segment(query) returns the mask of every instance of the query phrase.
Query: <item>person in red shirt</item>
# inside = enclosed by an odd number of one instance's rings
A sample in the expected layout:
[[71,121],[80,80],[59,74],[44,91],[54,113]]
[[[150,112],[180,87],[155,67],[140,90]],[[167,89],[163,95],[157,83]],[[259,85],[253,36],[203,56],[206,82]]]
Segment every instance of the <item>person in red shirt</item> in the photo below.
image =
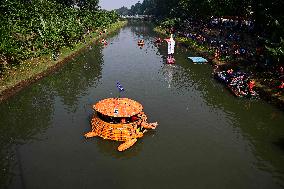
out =
[[251,92],[253,91],[253,87],[255,86],[255,81],[254,80],[250,80],[248,85],[250,93]]
[[134,116],[131,117],[131,121],[134,122],[138,120],[138,117],[134,115]]
[[284,87],[284,82],[282,81],[280,85],[278,87],[279,89],[283,89]]

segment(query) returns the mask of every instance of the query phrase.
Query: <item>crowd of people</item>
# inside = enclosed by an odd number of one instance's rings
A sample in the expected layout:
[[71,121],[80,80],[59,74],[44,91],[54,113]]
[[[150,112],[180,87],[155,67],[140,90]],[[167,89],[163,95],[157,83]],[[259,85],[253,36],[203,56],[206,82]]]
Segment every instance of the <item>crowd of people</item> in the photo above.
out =
[[259,61],[266,61],[262,59],[265,52],[263,45],[261,41],[261,37],[252,40],[253,36],[252,30],[253,26],[252,22],[242,20],[241,22],[238,20],[221,20],[215,19],[215,22],[203,23],[198,23],[190,22],[186,24],[187,26],[185,30],[179,32],[179,35],[189,38],[197,42],[198,44],[207,46],[209,50],[214,52],[214,58],[218,60],[230,60],[232,61],[241,59],[246,60],[252,63],[255,63]]
[[265,37],[265,31],[261,34],[256,35],[253,30],[253,22],[242,18],[218,19],[212,19],[209,23],[200,23],[190,22],[186,23],[186,29],[179,31],[178,35],[192,40],[199,45],[207,48],[213,55],[215,60],[223,60],[236,63],[236,65],[241,64],[246,66],[261,73],[270,72],[270,78],[273,78],[273,82],[267,83],[267,86],[278,92],[283,92],[284,82],[284,73],[283,69],[284,65],[280,63],[273,62],[273,59],[269,56],[263,40]]

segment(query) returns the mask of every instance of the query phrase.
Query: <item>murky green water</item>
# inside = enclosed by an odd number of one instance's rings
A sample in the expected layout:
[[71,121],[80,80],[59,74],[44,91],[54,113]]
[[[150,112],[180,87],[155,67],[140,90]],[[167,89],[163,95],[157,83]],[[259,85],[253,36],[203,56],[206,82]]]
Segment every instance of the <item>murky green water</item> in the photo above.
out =
[[[40,189],[51,188],[117,188],[121,189],[136,188],[195,188],[223,188],[257,188],[284,188],[284,114],[263,101],[250,101],[235,98],[220,84],[212,78],[210,65],[193,65],[185,58],[193,53],[181,47],[176,48],[176,65],[165,65],[166,44],[156,48],[153,43],[154,34],[150,26],[144,23],[136,23],[124,28],[108,39],[110,43],[107,47],[95,46],[76,58],[56,73],[32,85],[0,105],[0,188],[17,188]],[[159,126],[155,131],[149,132],[130,149],[122,153],[118,152],[117,148],[120,143],[96,138],[86,140],[82,135],[90,130],[90,121],[93,111],[91,106],[99,100],[119,95],[115,84],[118,80],[126,90],[122,95],[138,101],[142,103],[150,121],[159,121]],[[146,44],[141,50],[137,45],[139,34],[144,37]]]

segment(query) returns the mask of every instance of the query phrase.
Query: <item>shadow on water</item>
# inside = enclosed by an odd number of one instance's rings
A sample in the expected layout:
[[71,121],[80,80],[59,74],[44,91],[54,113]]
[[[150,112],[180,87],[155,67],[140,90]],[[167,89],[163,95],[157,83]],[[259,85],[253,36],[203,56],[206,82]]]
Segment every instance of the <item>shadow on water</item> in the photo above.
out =
[[78,100],[84,95],[89,87],[97,85],[101,76],[101,66],[102,62],[101,47],[95,45],[92,49],[84,52],[62,68],[51,76],[48,77],[25,89],[7,101],[0,104],[0,184],[0,188],[6,188],[10,184],[13,177],[17,176],[21,177],[20,169],[20,165],[17,154],[17,146],[32,141],[41,140],[41,134],[52,125],[52,121],[54,114],[55,98],[60,98],[68,111],[71,112],[75,112],[78,104]]
[[155,135],[155,131],[148,131],[148,132],[144,134],[143,138],[139,138],[135,144],[124,152],[119,152],[117,149],[119,145],[123,143],[124,142],[117,141],[105,140],[101,138],[96,138],[95,141],[100,153],[102,153],[107,156],[111,156],[117,159],[127,159],[138,156],[141,152],[143,149],[144,144],[143,144],[145,140],[151,140],[151,136]]
[[140,138],[131,148],[128,149],[124,152],[119,152],[117,149],[119,145],[123,143],[124,142],[113,141],[109,140],[105,140],[101,138],[96,138],[95,143],[96,141],[96,146],[97,146],[100,153],[102,153],[107,156],[111,156],[117,159],[126,159],[137,156],[141,151],[143,148],[143,142]]
[[[99,83],[101,76],[101,72],[102,68],[101,65],[103,61],[101,53],[102,49],[101,46],[96,45],[90,50],[86,52],[82,55],[74,59],[70,64],[66,64],[64,68],[55,75],[50,78],[47,84],[48,87],[52,89],[52,91],[56,92],[56,95],[60,97],[62,101],[67,107],[71,112],[75,112],[77,110],[74,108],[78,107],[78,102],[79,98],[80,98],[86,94],[87,90],[90,86],[95,86]],[[69,65],[72,64],[72,66]]]
[[0,106],[0,121],[1,119],[0,128],[0,188],[7,186],[10,182],[15,173],[11,172],[13,168],[18,162],[17,156],[15,155],[16,149],[16,145],[19,144],[25,143],[32,140],[38,140],[38,134],[44,130],[49,127],[52,115],[54,102],[53,93],[49,89],[44,86],[40,85],[35,85],[31,89],[27,91],[25,95],[17,94],[13,100],[9,100],[9,103],[3,102]]
[[280,138],[275,142],[273,143],[278,147],[283,151],[284,151],[284,138]]

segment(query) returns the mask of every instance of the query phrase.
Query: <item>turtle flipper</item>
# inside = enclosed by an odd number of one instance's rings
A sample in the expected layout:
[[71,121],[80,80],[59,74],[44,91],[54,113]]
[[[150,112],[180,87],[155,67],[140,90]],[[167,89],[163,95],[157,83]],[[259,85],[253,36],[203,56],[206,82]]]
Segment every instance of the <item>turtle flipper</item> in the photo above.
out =
[[94,137],[98,135],[96,132],[92,131],[87,133],[84,135],[87,139],[88,138]]
[[155,129],[157,127],[158,123],[157,122],[153,123],[142,122],[141,126],[142,126],[147,129]]
[[129,140],[123,143],[118,147],[118,151],[123,151],[129,148],[137,142],[137,139],[135,138],[130,140]]

